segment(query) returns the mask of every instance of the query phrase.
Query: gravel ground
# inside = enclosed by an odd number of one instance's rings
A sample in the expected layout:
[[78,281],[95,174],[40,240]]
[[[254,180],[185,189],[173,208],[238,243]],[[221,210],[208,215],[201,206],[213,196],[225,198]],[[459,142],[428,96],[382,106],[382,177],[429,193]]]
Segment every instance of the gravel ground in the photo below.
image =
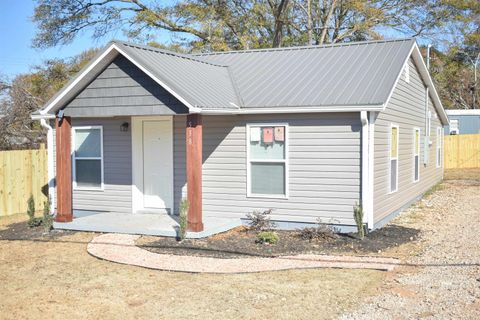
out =
[[406,258],[406,265],[400,268],[385,281],[379,295],[371,298],[354,313],[342,315],[341,319],[480,319],[480,182],[476,181],[453,181],[445,183],[443,189],[424,199],[415,207],[411,208],[394,222],[407,226],[421,229],[421,239],[418,244],[420,249],[417,255]]

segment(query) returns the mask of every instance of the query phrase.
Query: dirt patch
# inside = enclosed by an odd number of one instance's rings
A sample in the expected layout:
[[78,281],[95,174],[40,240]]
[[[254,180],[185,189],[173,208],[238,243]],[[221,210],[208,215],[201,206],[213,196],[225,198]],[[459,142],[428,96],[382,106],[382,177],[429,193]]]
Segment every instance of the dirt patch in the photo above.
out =
[[310,241],[302,239],[300,232],[296,231],[277,231],[280,239],[278,243],[274,245],[256,243],[257,233],[240,227],[216,236],[200,239],[187,239],[181,242],[169,237],[162,237],[144,236],[137,241],[137,245],[147,250],[157,253],[183,255],[192,255],[222,258],[236,258],[248,256],[256,256],[269,257],[307,253],[320,254],[350,254],[371,255],[381,253],[389,248],[397,247],[416,240],[419,234],[419,230],[398,225],[392,224],[367,235],[363,240],[359,240],[354,234],[340,234],[333,238],[324,238]]
[[446,180],[470,180],[477,181],[480,186],[480,168],[473,168],[471,169],[445,169],[444,174],[445,181]]
[[[70,319],[116,319],[120,318],[131,319],[307,319],[319,317],[329,319],[337,318],[339,314],[353,309],[367,297],[374,294],[386,273],[373,270],[348,270],[326,269],[296,270],[230,275],[194,274],[159,271],[107,262],[90,256],[86,251],[86,246],[96,234],[87,232],[77,232],[54,239],[36,240],[0,240],[0,319],[43,319],[47,318]],[[0,229],[7,229],[9,225],[20,221],[10,221],[0,218]]]
[[47,239],[53,239],[62,236],[71,234],[75,233],[73,231],[55,230],[46,233],[42,225],[35,227],[29,227],[26,222],[26,218],[22,215],[16,215],[14,216],[2,218],[2,222],[0,229],[0,240],[24,240]]
[[0,240],[32,240],[45,238],[52,239],[74,233],[73,231],[57,230],[53,230],[45,234],[44,226],[40,226],[31,228],[24,222],[19,222],[8,225],[8,227],[0,231]]

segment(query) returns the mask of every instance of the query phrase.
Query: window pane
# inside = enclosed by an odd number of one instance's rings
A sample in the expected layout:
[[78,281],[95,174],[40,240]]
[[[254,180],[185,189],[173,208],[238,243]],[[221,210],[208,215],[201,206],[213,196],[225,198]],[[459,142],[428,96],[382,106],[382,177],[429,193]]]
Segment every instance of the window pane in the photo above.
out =
[[285,163],[251,163],[251,193],[256,194],[266,194],[285,195]]
[[275,127],[250,127],[250,159],[285,159],[285,139],[286,139],[284,126],[279,126]]
[[419,179],[419,157],[417,154],[415,157],[415,161],[414,166],[415,166],[414,170],[415,168],[414,177],[415,181],[418,181]]
[[393,158],[397,158],[398,136],[398,128],[396,127],[392,127],[391,130],[391,157]]
[[390,174],[391,178],[390,191],[396,191],[397,181],[396,182],[397,176],[397,160],[391,160],[391,172]]
[[75,163],[76,165],[76,182],[78,187],[96,187],[101,188],[101,160],[81,160],[77,159]]
[[100,129],[75,129],[75,144],[76,157],[101,157],[101,140]]

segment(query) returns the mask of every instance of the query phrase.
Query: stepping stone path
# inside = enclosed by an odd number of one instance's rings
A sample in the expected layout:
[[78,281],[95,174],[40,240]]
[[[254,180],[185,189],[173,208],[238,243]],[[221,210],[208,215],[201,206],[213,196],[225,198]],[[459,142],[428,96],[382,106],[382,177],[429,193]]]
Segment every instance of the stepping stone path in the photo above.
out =
[[376,257],[338,256],[306,254],[266,258],[258,257],[224,259],[220,258],[181,255],[159,254],[151,252],[136,246],[135,241],[141,236],[124,234],[112,234],[108,233],[95,237],[87,246],[88,253],[98,258],[118,263],[143,267],[153,269],[197,273],[242,273],[272,271],[292,269],[321,268],[375,269],[385,271],[391,271],[400,263],[399,259]]

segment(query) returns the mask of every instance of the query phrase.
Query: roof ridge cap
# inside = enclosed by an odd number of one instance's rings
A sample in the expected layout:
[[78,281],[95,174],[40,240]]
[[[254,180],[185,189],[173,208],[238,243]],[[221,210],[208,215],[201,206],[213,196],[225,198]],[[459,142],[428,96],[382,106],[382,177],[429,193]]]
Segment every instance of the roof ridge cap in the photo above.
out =
[[178,53],[171,51],[157,48],[150,46],[131,43],[123,41],[114,40],[112,43],[135,48],[142,50],[152,51],[157,53],[169,55],[174,56],[181,58],[190,60],[201,63],[218,67],[228,67],[227,65],[223,65],[210,62],[195,58],[193,55],[189,54]]
[[203,56],[222,55],[240,53],[268,52],[285,51],[289,51],[327,48],[331,47],[354,46],[365,45],[377,43],[407,42],[411,41],[412,42],[416,41],[414,37],[408,38],[391,39],[377,40],[361,41],[351,42],[333,43],[318,45],[293,46],[291,47],[269,48],[264,48],[241,50],[224,51],[220,51],[205,53],[196,53],[190,55],[194,56]]

